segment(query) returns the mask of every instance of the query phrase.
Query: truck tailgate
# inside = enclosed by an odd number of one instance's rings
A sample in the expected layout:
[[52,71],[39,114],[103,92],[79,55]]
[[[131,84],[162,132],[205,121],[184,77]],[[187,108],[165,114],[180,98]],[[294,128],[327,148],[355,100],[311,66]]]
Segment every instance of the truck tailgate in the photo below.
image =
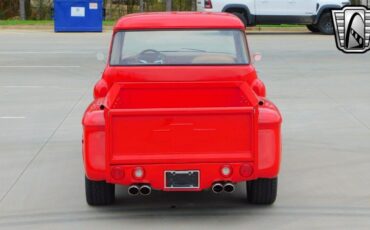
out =
[[257,145],[257,124],[258,118],[257,99],[249,86],[243,83],[227,82],[220,82],[216,83],[125,83],[115,84],[108,93],[105,103],[107,154],[110,164],[176,163],[207,162],[236,162],[253,160]]

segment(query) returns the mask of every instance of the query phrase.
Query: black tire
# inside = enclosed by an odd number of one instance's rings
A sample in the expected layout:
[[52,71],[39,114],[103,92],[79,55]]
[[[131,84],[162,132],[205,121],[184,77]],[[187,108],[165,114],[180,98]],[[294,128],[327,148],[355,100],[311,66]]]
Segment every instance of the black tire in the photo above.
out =
[[333,35],[334,33],[334,27],[331,14],[330,12],[327,12],[322,14],[317,25],[317,27],[322,34],[329,35]]
[[230,12],[239,18],[243,23],[246,28],[247,26],[247,20],[243,14],[242,13],[234,12]]
[[108,205],[114,203],[115,199],[115,188],[114,184],[110,184],[105,182],[106,181],[95,181],[89,180],[86,176],[85,178],[85,182],[86,200],[89,205],[93,206],[97,206]]
[[314,33],[317,33],[321,31],[317,28],[317,25],[306,25],[307,29]]
[[276,199],[277,195],[277,186],[278,182],[276,177],[272,179],[259,179],[247,182],[247,198],[248,202],[252,204],[265,205],[270,205],[274,203]]

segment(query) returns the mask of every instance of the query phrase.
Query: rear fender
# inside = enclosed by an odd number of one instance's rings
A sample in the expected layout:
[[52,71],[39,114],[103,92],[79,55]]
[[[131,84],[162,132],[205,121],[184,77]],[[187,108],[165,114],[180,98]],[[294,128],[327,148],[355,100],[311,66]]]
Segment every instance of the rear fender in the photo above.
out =
[[317,13],[316,18],[314,20],[313,24],[315,25],[319,22],[320,18],[324,12],[330,11],[333,10],[341,9],[341,6],[333,4],[328,4],[330,5],[325,5],[321,7],[320,8]]
[[243,11],[247,21],[248,26],[249,25],[254,25],[255,23],[255,16],[253,15],[248,7],[249,6],[247,6],[243,4],[227,4],[222,10],[222,12],[230,12],[231,9],[238,9]]
[[83,146],[82,150],[85,169],[86,175],[89,179],[94,180],[105,180],[105,127],[104,112],[99,109],[100,103],[98,99],[89,105],[84,115],[82,123],[83,125]]
[[267,100],[264,100],[264,104],[259,108],[259,118],[258,141],[259,139],[258,148],[258,176],[261,178],[273,178],[277,176],[280,168],[281,154],[281,130],[282,118],[280,113],[276,106],[271,102]]

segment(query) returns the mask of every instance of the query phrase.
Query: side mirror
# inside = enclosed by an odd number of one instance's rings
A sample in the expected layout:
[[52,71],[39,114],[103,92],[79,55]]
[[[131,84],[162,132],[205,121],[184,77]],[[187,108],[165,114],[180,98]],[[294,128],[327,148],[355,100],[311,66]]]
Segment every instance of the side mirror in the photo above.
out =
[[259,53],[255,53],[252,55],[253,57],[254,62],[258,62],[262,60],[262,55]]

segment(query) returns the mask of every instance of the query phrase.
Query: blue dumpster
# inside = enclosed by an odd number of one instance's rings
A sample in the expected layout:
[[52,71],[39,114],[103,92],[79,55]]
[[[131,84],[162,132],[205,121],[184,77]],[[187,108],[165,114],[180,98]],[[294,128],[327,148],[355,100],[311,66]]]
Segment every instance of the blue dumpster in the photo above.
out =
[[55,32],[102,32],[103,10],[103,4],[102,0],[54,0],[54,24]]

